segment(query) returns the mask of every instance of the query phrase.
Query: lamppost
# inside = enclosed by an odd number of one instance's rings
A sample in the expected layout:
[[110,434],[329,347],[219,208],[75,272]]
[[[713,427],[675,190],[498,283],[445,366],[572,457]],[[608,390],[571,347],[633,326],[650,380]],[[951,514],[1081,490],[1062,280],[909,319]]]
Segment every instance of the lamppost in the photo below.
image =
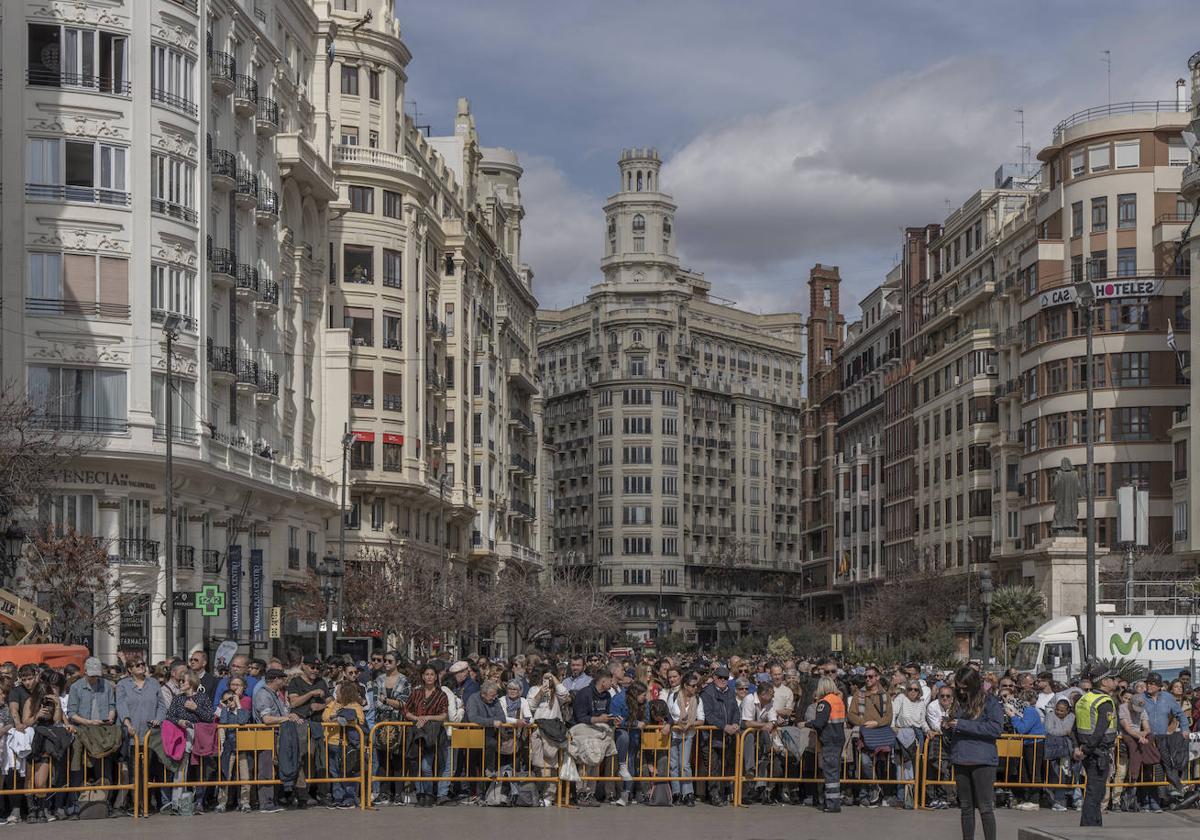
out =
[[318,563],[316,570],[320,583],[320,591],[324,598],[326,607],[324,656],[326,660],[333,656],[333,604],[340,594],[340,580],[344,574],[337,558],[328,555],[324,560]]
[[[342,466],[339,534],[339,577],[345,567],[345,543],[347,492],[347,465],[350,448],[355,440],[346,423],[341,441],[342,447]],[[343,605],[341,599],[341,591],[338,595],[338,609],[339,621],[343,616]],[[331,653],[327,636],[327,656]]]
[[14,518],[8,525],[4,533],[4,554],[1,575],[6,583],[11,582],[16,576],[26,533]]
[[980,596],[982,607],[982,636],[981,640],[983,669],[987,670],[991,658],[990,641],[990,607],[993,595],[993,588],[991,571],[986,568],[980,571]]
[[173,343],[178,338],[181,319],[178,313],[170,312],[165,315],[162,328],[166,343],[164,405],[165,429],[165,521],[164,536],[165,558],[165,614],[166,622],[165,655],[168,660],[173,658],[176,627],[174,605],[174,571],[175,567],[174,548],[173,478]]
[[1086,330],[1086,426],[1087,430],[1086,451],[1086,583],[1087,587],[1086,600],[1087,622],[1086,644],[1087,660],[1096,656],[1097,625],[1097,575],[1095,545],[1095,510],[1094,443],[1096,435],[1096,421],[1094,413],[1094,355],[1093,351],[1095,292],[1091,279],[1092,262],[1089,258],[1084,277],[1075,279],[1076,304],[1085,320]]

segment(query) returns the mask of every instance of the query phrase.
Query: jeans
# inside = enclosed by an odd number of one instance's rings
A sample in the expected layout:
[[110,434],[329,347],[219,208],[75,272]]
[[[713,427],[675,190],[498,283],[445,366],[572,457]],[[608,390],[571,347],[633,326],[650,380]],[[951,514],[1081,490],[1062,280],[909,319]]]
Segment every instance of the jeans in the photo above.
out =
[[[359,804],[358,799],[359,785],[353,782],[332,782],[331,787],[331,795],[334,804],[348,803],[355,806]],[[331,744],[329,750],[329,763],[330,777],[342,777],[346,768],[345,755],[341,744],[335,745]]]
[[[436,753],[437,760],[435,765],[435,752],[431,750],[424,750],[421,755],[420,764],[420,773],[423,777],[449,777],[451,773],[449,738],[441,738]],[[433,795],[435,785],[433,781],[416,783],[416,790],[419,795]],[[449,783],[448,778],[436,782],[437,797],[442,798],[449,796]]]
[[669,755],[669,774],[672,778],[670,785],[673,794],[684,796],[692,795],[694,791],[693,785],[689,778],[692,774],[692,754],[695,737],[695,732],[690,732],[680,735],[672,733]]
[[994,813],[994,786],[997,769],[994,765],[955,765],[955,780],[958,796],[963,840],[974,840],[975,819],[974,812],[978,809],[983,829],[985,840],[996,840],[996,825]]

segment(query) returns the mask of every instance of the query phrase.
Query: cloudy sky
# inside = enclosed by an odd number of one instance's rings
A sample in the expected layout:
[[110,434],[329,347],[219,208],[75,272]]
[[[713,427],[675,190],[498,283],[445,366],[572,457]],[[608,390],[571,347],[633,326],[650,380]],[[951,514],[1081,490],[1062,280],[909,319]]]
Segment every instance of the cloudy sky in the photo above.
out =
[[535,291],[545,307],[578,302],[598,279],[603,234],[602,201],[617,189],[616,160],[622,147],[657,145],[665,161],[661,184],[680,204],[675,225],[682,264],[704,271],[717,293],[753,310],[803,309],[806,273],[815,262],[840,265],[852,305],[895,265],[902,227],[938,221],[980,187],[991,186],[996,165],[1019,159],[1020,130],[1014,108],[1024,108],[1026,138],[1036,155],[1056,122],[1073,112],[1109,101],[1103,50],[1112,50],[1111,101],[1174,99],[1174,80],[1186,74],[1186,59],[1200,47],[1194,2],[1063,0],[946,3],[927,0],[859,0],[849,3],[749,0],[604,0],[463,0],[451,4],[397,2],[403,37],[413,53],[407,94],[435,134],[451,131],[457,96],[469,96],[482,142],[518,150],[525,169],[522,191],[526,207],[524,257],[535,269]]

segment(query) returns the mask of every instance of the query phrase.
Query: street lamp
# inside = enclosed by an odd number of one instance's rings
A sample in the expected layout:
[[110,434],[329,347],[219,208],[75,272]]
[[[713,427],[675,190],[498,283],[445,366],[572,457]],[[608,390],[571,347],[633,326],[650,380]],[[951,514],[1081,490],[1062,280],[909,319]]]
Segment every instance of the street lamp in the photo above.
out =
[[[349,453],[355,439],[346,422],[344,426],[344,433],[341,440],[342,450],[342,472],[339,531],[339,577],[342,573],[340,570],[345,568],[345,538],[347,502],[347,465]],[[338,614],[340,620],[343,615],[343,606],[339,592]],[[329,645],[327,637],[327,655],[329,655]]]
[[165,563],[165,601],[166,635],[165,654],[167,660],[173,659],[174,640],[176,629],[174,606],[174,571],[173,472],[173,343],[178,337],[182,318],[178,313],[168,312],[164,318],[162,328],[166,343],[165,369],[164,412],[166,438],[165,451],[165,527],[164,531]]
[[2,571],[3,578],[7,581],[11,581],[16,575],[26,534],[23,529],[14,518],[8,525],[4,533],[5,552],[3,560]]
[[340,581],[343,575],[343,571],[337,558],[328,555],[324,560],[318,563],[316,570],[320,583],[320,590],[326,605],[324,656],[327,661],[333,654],[333,605],[340,593]]
[[980,571],[980,596],[982,607],[982,636],[981,641],[983,666],[986,670],[989,666],[991,656],[990,645],[990,607],[993,595],[992,575],[990,570],[986,568]]
[[1086,330],[1086,416],[1087,420],[1086,461],[1086,578],[1087,592],[1086,596],[1087,622],[1086,644],[1087,660],[1096,656],[1097,623],[1097,575],[1095,545],[1095,530],[1094,443],[1096,435],[1096,423],[1094,413],[1094,357],[1093,352],[1095,292],[1091,279],[1092,262],[1089,258],[1084,276],[1075,280],[1076,304],[1085,320]]

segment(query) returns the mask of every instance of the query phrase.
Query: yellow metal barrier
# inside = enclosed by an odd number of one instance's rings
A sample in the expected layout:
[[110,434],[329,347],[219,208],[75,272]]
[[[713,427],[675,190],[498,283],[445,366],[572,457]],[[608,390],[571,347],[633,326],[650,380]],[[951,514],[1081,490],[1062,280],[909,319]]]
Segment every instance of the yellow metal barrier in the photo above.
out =
[[[814,732],[808,731],[809,742],[798,759],[786,745],[777,744],[774,736],[765,729],[747,728],[739,736],[740,773],[736,796],[736,805],[744,805],[746,785],[807,785],[822,791],[825,781],[820,762],[819,740]],[[886,749],[867,751],[863,749],[854,729],[847,727],[847,736],[841,759],[840,784],[844,786],[874,786],[895,788],[897,796],[911,794],[915,808],[921,773],[922,752],[918,750],[911,761],[897,762],[896,758],[903,753],[899,745]],[[792,727],[781,727],[777,734],[782,737],[781,731]]]
[[[121,757],[120,742],[113,752],[100,756],[88,754],[76,736],[62,757],[56,759],[43,753],[26,761],[23,775],[15,765],[9,772],[3,794],[14,797],[28,795],[48,798],[61,794],[78,794],[82,799],[89,794],[102,794],[106,802],[111,792],[126,792],[129,797],[129,807],[134,817],[138,815],[140,785],[139,772],[141,765],[138,739],[130,739],[130,747],[134,752],[133,761]],[[112,778],[105,774],[105,769],[114,774]]]
[[446,791],[451,784],[459,783],[480,786],[499,780],[505,784],[558,785],[558,778],[535,774],[531,743],[536,724],[502,724],[494,728],[470,723],[445,723],[437,743],[429,745],[419,729],[408,721],[381,721],[373,726],[368,737],[369,754],[363,756],[368,768],[365,787],[372,796],[378,784],[411,786],[432,796],[439,790]]
[[[1071,756],[1049,760],[1045,759],[1045,736],[1035,735],[1003,734],[996,743],[999,760],[995,788],[1004,790],[1044,789],[1051,792],[1058,790],[1082,790],[1085,783],[1082,772],[1076,772]],[[923,760],[924,770],[921,797],[921,807],[927,807],[928,789],[933,786],[953,787],[955,783],[954,772],[944,738],[935,736],[926,741]]]
[[[148,732],[141,744],[142,813],[149,814],[151,790],[174,789],[241,788],[244,793],[249,787],[283,784],[278,772],[278,734],[282,724],[221,724],[217,726],[218,744],[215,755],[200,757],[200,764],[192,765],[190,752],[185,757],[186,764],[182,778],[166,778],[172,768],[160,767],[163,776],[156,779],[152,773],[151,759],[154,754],[149,745],[154,732]],[[357,788],[358,807],[365,808],[367,803],[366,781],[370,758],[364,751],[368,738],[358,724],[346,725],[335,722],[320,722],[321,736],[314,739],[312,727],[306,722],[294,725],[298,731],[298,766],[293,785],[298,788],[302,775],[306,785],[341,785]],[[358,768],[356,772],[347,772],[354,756],[351,733],[358,735]],[[217,766],[216,778],[205,778],[205,761],[215,762]],[[263,776],[259,774],[260,758],[265,765],[269,759],[270,773]],[[230,756],[227,776],[224,767],[227,748]],[[192,778],[192,768],[198,768],[200,778]],[[340,768],[333,774],[329,768]]]
[[[736,735],[728,735],[715,726],[700,725],[694,727],[684,736],[678,727],[647,726],[640,731],[640,744],[636,751],[630,748],[627,760],[629,780],[620,776],[616,753],[595,767],[608,772],[589,773],[577,763],[581,782],[592,788],[597,782],[623,786],[627,783],[653,787],[659,784],[669,784],[673,792],[682,792],[685,787],[693,789],[698,783],[728,785],[730,802],[735,801],[738,795],[739,769],[741,762],[741,739]],[[570,805],[568,785],[563,784],[558,804],[565,806]],[[685,756],[682,744],[690,742]]]

